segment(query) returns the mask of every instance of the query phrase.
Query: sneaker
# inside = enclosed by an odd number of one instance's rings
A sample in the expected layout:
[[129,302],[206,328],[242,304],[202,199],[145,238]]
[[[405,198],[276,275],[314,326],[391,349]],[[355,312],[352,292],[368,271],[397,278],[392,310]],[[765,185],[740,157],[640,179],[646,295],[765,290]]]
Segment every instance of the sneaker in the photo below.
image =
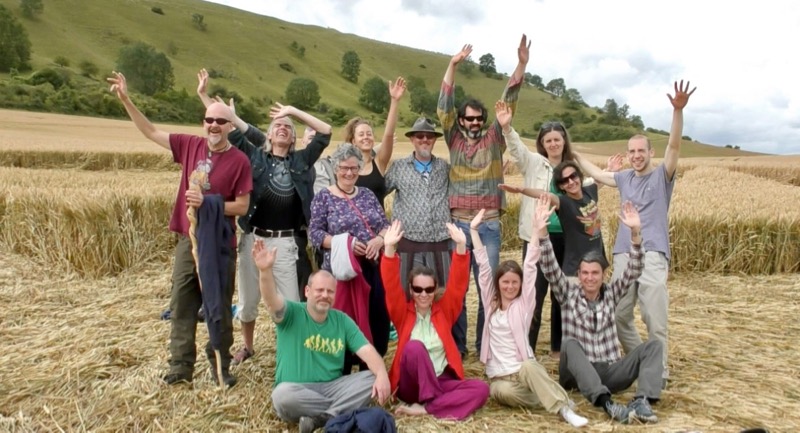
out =
[[249,350],[245,347],[243,347],[235,353],[232,359],[231,364],[233,365],[237,365],[252,357],[255,353],[254,350]]
[[588,424],[588,419],[585,418],[577,414],[572,410],[570,406],[563,406],[559,411],[559,413],[565,421],[569,423],[572,427],[579,428],[584,426]]
[[658,418],[653,412],[649,403],[645,397],[637,397],[628,404],[628,408],[630,411],[630,416],[633,418],[645,423],[654,423],[658,422]]
[[609,401],[607,401],[604,407],[605,412],[614,420],[619,422],[623,424],[628,424],[632,415],[632,411],[628,408],[620,404]]
[[328,413],[324,413],[311,417],[305,416],[301,416],[299,420],[299,433],[311,433],[318,429],[323,428],[328,420],[332,417]]
[[[234,386],[237,382],[236,377],[230,374],[228,368],[222,368],[222,379],[224,384],[229,388]],[[216,367],[212,365],[210,368],[211,376],[212,380],[215,385],[219,385],[219,381],[218,379]]]
[[163,377],[163,381],[168,385],[182,384],[188,384],[192,382],[193,378],[192,373],[186,372],[171,372]]

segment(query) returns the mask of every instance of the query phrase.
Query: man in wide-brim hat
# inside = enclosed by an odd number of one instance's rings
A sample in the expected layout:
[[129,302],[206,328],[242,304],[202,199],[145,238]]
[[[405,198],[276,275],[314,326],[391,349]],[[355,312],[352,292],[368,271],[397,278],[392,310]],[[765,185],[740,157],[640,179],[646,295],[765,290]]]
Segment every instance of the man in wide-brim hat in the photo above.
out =
[[450,237],[445,225],[450,219],[450,212],[447,194],[449,183],[449,166],[448,162],[433,155],[432,151],[437,139],[444,135],[436,130],[436,126],[429,118],[419,117],[405,136],[410,138],[414,150],[411,155],[395,161],[385,175],[387,194],[395,191],[393,206],[392,219],[401,221],[404,229],[404,236],[397,248],[401,262],[401,281],[405,284],[410,270],[415,266],[425,266],[432,269],[440,286],[445,286],[450,265]]

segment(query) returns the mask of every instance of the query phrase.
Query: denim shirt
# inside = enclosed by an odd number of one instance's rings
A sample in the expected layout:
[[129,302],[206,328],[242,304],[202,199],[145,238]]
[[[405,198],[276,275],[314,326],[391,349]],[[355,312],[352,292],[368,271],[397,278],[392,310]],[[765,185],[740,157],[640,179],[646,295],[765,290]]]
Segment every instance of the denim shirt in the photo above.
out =
[[[252,231],[250,223],[262,194],[266,190],[269,177],[269,170],[273,157],[272,153],[264,151],[264,145],[267,139],[264,133],[254,126],[248,124],[248,128],[244,133],[238,130],[231,131],[229,138],[230,143],[246,154],[251,162],[253,181],[253,189],[251,194],[249,207],[246,215],[238,218],[239,225],[246,234]],[[313,198],[314,165],[330,142],[331,135],[317,133],[310,144],[304,149],[289,152],[286,158],[293,184],[301,201],[304,215],[304,225],[308,226],[311,216],[310,205]]]

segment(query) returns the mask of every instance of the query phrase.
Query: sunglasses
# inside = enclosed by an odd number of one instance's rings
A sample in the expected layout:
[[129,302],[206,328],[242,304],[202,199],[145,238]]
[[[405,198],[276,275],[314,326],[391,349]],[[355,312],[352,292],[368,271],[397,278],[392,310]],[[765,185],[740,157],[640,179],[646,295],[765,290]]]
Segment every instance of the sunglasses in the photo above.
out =
[[416,133],[413,135],[415,139],[421,140],[426,139],[431,140],[437,137],[432,133]]
[[554,130],[565,131],[565,129],[564,125],[560,122],[554,121],[550,121],[552,122],[547,122],[541,125],[540,129],[544,131],[547,130]]
[[564,185],[568,183],[572,180],[577,181],[581,178],[580,177],[577,172],[574,172],[570,174],[570,175],[563,178],[557,183],[560,185]]
[[462,116],[462,119],[466,120],[468,122],[473,122],[475,121],[482,122],[485,120],[483,116],[482,115],[480,116]]
[[411,288],[412,289],[414,293],[420,294],[424,291],[427,294],[432,294],[436,291],[436,286],[422,287],[412,285]]
[[216,122],[216,124],[221,126],[226,124],[231,121],[227,119],[223,118],[204,117],[206,118],[203,119],[206,124],[212,124]]

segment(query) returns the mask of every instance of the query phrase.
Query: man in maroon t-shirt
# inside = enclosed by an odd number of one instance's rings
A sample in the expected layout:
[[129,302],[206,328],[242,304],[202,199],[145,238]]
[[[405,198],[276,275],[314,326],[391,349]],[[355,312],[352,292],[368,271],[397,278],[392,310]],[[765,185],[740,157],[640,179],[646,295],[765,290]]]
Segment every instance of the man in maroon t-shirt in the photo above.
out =
[[[181,181],[169,226],[170,230],[180,235],[176,249],[171,296],[170,371],[163,379],[168,384],[192,382],[196,355],[195,336],[198,310],[202,303],[200,286],[189,237],[190,224],[186,212],[188,206],[200,209],[204,199],[204,194],[221,196],[224,201],[224,212],[227,222],[235,234],[234,218],[247,212],[252,184],[251,166],[247,156],[228,142],[228,135],[232,129],[230,109],[223,103],[214,103],[207,108],[204,120],[205,137],[180,134],[170,134],[156,128],[133,104],[128,95],[125,77],[121,73],[116,72],[108,80],[111,84],[111,91],[117,95],[136,127],[150,140],[172,152],[174,161],[182,166]],[[230,350],[233,340],[231,307],[233,292],[233,278],[236,260],[235,236],[232,236],[227,271],[228,279],[222,282],[223,295],[221,309],[223,313],[221,327],[222,335],[221,360],[222,378],[227,386],[233,386],[237,381],[229,372],[231,357]],[[216,380],[216,360],[210,342],[206,345],[206,353],[212,365],[212,377]],[[187,188],[193,173],[203,179],[200,192]]]

